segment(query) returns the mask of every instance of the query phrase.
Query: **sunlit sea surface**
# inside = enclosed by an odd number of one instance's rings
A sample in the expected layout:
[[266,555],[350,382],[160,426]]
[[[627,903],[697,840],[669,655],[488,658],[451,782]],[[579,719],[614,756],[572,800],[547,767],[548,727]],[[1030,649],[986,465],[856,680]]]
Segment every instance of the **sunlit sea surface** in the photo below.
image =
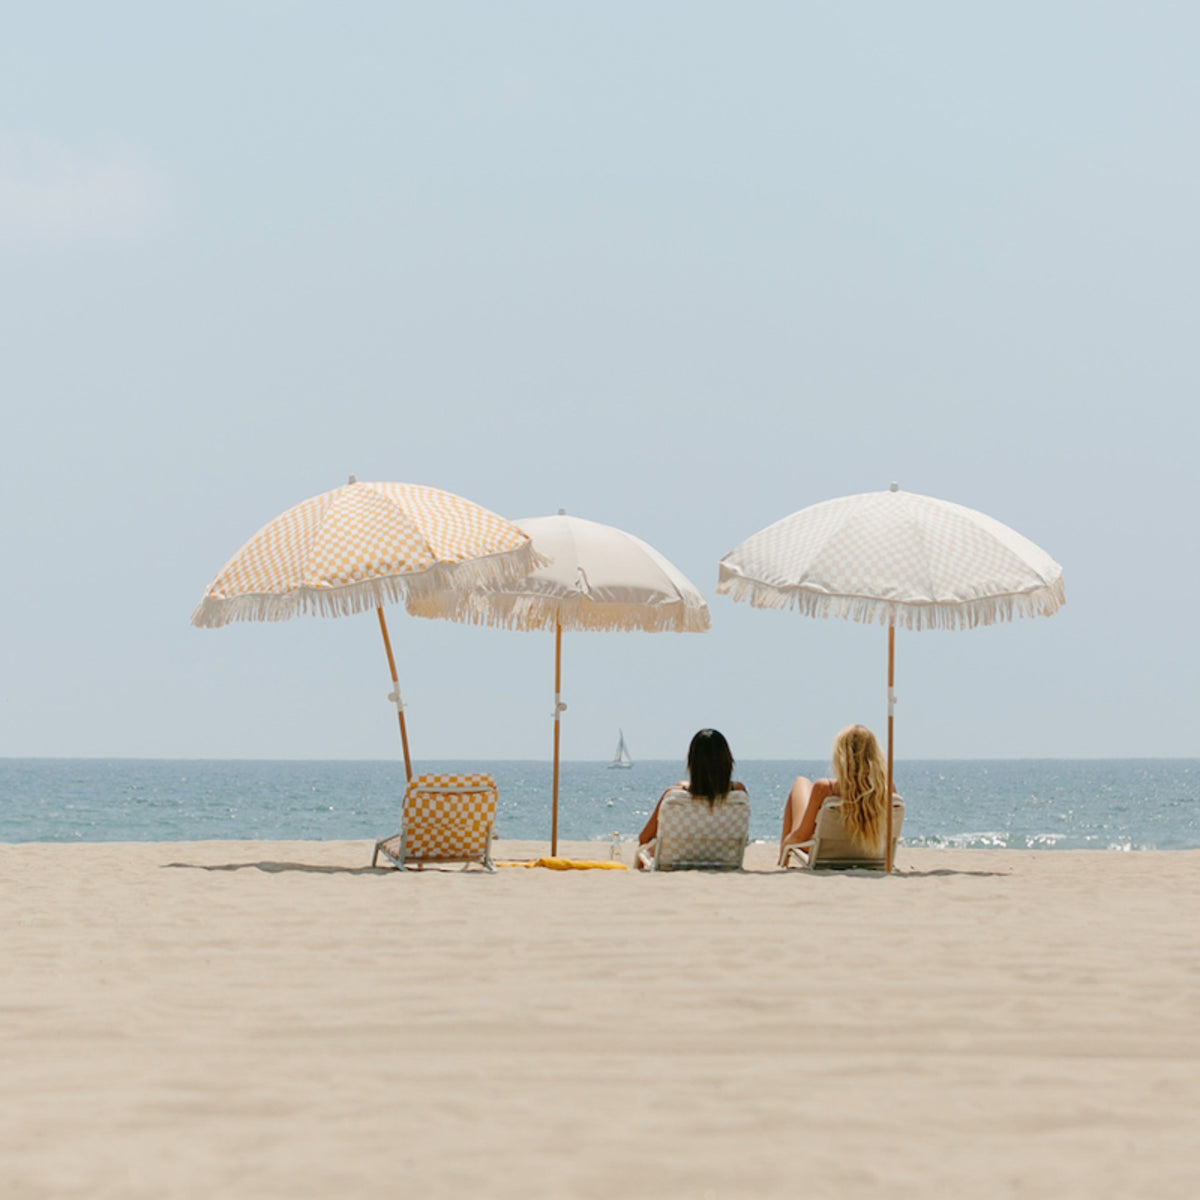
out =
[[[402,764],[391,762],[0,759],[0,842],[179,841],[217,839],[315,840],[376,839],[396,831],[404,781]],[[1200,847],[1200,760],[1118,760],[902,761],[896,767],[897,786],[907,802],[903,841],[911,846],[1034,849],[1175,849]],[[663,788],[681,776],[678,762],[641,760],[628,769],[612,769],[605,763],[563,763],[560,776],[559,837],[566,840],[634,838]],[[415,765],[418,772],[485,771],[495,776],[499,786],[498,837],[549,841],[551,817],[551,767],[544,761],[424,762]],[[828,768],[821,762],[739,761],[736,774],[747,786],[752,804],[752,838],[776,840],[784,798],[795,775],[823,776]]]

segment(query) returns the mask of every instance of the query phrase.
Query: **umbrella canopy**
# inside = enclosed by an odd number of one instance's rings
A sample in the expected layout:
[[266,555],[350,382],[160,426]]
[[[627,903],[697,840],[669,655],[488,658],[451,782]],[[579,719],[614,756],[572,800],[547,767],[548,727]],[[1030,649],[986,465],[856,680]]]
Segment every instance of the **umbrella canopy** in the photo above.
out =
[[[888,793],[893,786],[894,634],[896,625],[913,630],[970,628],[1022,616],[1051,615],[1065,603],[1062,567],[1040,548],[1010,528],[980,512],[939,499],[903,492],[894,483],[889,491],[858,494],[822,502],[800,510],[751,536],[721,560],[717,592],[762,608],[792,607],[807,617],[840,617],[888,625]],[[891,869],[891,804],[887,805],[887,868]]]
[[512,523],[459,496],[435,488],[404,483],[358,482],[352,476],[349,483],[301,502],[269,521],[234,554],[207,588],[191,619],[199,627],[218,627],[237,620],[276,621],[306,613],[339,616],[381,607],[385,603],[471,586],[502,582],[526,575],[538,562],[528,536]]
[[638,537],[615,527],[560,513],[554,516],[520,519],[516,525],[530,537],[535,551],[546,562],[517,581],[485,582],[447,592],[413,594],[408,604],[409,611],[419,616],[439,617],[522,630],[555,629],[605,631],[657,631],[702,632],[710,628],[709,608],[699,591],[668,559]]
[[557,515],[519,520],[516,524],[531,537],[535,553],[548,561],[517,582],[484,583],[452,594],[414,594],[406,604],[412,614],[522,630],[546,629],[555,631],[555,688],[551,854],[557,852],[557,828],[560,716],[566,706],[561,699],[561,637],[563,630],[704,632],[710,625],[708,606],[699,591],[671,562],[644,541],[620,529],[561,513]]
[[988,515],[953,503],[896,489],[827,500],[796,512],[753,535],[720,560],[718,592],[760,607],[793,607],[805,616],[840,617],[913,629],[966,628],[1021,616],[1050,615],[1065,603],[1062,567],[1035,544]]
[[395,687],[390,698],[396,703],[408,777],[411,771],[404,714],[393,655],[382,608],[385,602],[424,597],[449,589],[505,582],[525,575],[540,562],[527,535],[509,521],[457,495],[427,486],[384,482],[359,482],[352,476],[347,484],[294,505],[264,526],[237,551],[209,585],[190,619],[198,627],[219,627],[238,620],[279,621],[305,613],[339,616],[376,608]]

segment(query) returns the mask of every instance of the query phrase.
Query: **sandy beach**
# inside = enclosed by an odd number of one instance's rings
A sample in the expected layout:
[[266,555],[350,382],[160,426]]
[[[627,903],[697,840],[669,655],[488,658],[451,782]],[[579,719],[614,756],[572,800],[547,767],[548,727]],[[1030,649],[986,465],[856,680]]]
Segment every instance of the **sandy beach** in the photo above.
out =
[[[3,1068],[0,1074],[0,1195],[7,1197],[339,1197],[402,1193],[507,1197],[916,1196],[1194,1197],[1200,1189],[1200,854],[900,850],[894,877],[776,872],[772,847],[752,846],[743,875],[528,870],[373,872],[366,842],[0,845]],[[500,858],[521,859],[546,850],[531,843],[501,843]],[[568,843],[559,852],[591,858],[608,848]]]

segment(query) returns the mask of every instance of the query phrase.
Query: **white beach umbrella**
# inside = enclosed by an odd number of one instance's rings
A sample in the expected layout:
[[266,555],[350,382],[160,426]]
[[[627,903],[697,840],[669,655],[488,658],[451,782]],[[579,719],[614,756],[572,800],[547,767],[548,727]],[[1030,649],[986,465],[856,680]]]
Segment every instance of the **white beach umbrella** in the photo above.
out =
[[502,582],[526,575],[539,561],[527,535],[509,521],[457,495],[427,486],[385,482],[358,482],[352,475],[346,485],[307,499],[270,520],[237,551],[208,586],[190,621],[198,627],[219,627],[235,621],[279,621],[304,613],[337,616],[376,609],[390,668],[408,779],[412,774],[404,712],[394,658],[382,606],[386,603],[470,585]]
[[563,630],[704,632],[710,626],[709,608],[698,590],[671,562],[644,541],[620,529],[561,513],[557,515],[519,520],[516,524],[531,538],[534,551],[549,562],[518,581],[482,583],[445,593],[414,595],[406,604],[412,614],[522,630],[553,630],[555,635],[552,854],[557,852],[560,716],[566,707],[561,698],[561,646]]
[[[1024,616],[1051,615],[1065,603],[1062,567],[1048,554],[1009,527],[980,512],[942,500],[900,491],[894,483],[889,491],[853,495],[822,502],[800,510],[753,535],[720,560],[718,592],[761,608],[793,607],[803,615],[880,623],[888,627],[888,789],[892,787],[894,695],[894,639],[896,625],[912,630],[969,628]],[[891,870],[891,808],[888,804],[887,865]]]

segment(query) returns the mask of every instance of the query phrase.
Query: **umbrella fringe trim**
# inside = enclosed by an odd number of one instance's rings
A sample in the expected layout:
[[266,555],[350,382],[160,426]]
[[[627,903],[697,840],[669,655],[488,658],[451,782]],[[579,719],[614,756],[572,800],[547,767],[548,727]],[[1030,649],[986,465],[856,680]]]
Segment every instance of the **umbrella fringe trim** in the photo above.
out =
[[554,630],[556,622],[565,630],[605,632],[705,632],[712,626],[708,606],[675,604],[635,608],[631,605],[598,603],[585,597],[548,604],[543,596],[489,595],[486,600],[468,596],[413,597],[406,607],[412,615],[517,631]]
[[191,615],[191,624],[203,628],[215,628],[239,621],[279,622],[303,614],[336,617],[351,615],[394,603],[431,598],[434,604],[457,589],[509,584],[527,577],[532,571],[549,564],[549,560],[536,552],[529,540],[517,549],[456,563],[437,563],[424,571],[368,580],[322,589],[300,587],[282,595],[254,594],[231,597],[205,595]]
[[812,592],[799,588],[782,588],[762,582],[738,577],[727,577],[718,584],[717,592],[759,608],[781,609],[790,608],[805,616],[820,618],[837,617],[864,623],[893,624],[897,627],[914,631],[935,629],[956,630],[985,626],[1019,617],[1050,616],[1066,603],[1062,577],[1027,593],[1015,593],[946,604],[933,602],[922,604],[895,602],[877,598]]

